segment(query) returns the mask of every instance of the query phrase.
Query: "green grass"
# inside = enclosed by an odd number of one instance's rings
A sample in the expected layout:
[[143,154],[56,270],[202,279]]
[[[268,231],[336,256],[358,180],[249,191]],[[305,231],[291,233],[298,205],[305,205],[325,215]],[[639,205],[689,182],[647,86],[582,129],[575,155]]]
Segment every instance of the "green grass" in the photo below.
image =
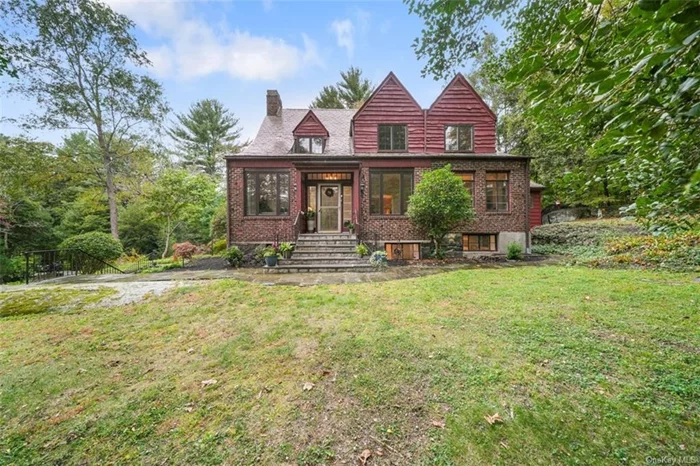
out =
[[[692,275],[563,267],[467,270],[409,280],[370,284],[309,287],[269,287],[227,280],[179,289],[145,303],[123,307],[0,318],[0,464],[355,464],[364,448],[373,451],[368,464],[644,464],[646,457],[685,457],[698,454],[700,379],[700,286]],[[483,417],[498,413],[504,422],[491,425]],[[307,381],[315,384],[311,390],[302,389]]]

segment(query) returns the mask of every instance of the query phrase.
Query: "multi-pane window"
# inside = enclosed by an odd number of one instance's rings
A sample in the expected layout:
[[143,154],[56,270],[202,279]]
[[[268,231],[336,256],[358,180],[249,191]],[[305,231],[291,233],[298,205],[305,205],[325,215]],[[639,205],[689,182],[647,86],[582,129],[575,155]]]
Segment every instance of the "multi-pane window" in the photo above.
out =
[[492,212],[507,212],[509,209],[509,187],[508,172],[488,172],[486,175],[486,210]]
[[407,151],[407,130],[406,125],[378,125],[378,151]]
[[463,237],[463,251],[497,251],[497,235],[493,234],[465,234]]
[[413,171],[407,171],[385,172],[379,171],[374,171],[370,173],[370,215],[404,215],[408,207],[408,199],[413,191]]
[[448,152],[471,152],[473,149],[473,126],[469,125],[449,125],[445,127],[445,150]]
[[475,173],[470,172],[468,173],[460,173],[459,175],[462,180],[465,187],[470,195],[472,200],[472,204],[474,204],[475,186]]
[[273,172],[245,171],[245,179],[246,215],[253,216],[265,216],[288,215],[289,211],[289,196],[290,176],[287,171]]
[[324,149],[325,139],[322,137],[299,137],[296,141],[296,153],[303,153],[322,154]]

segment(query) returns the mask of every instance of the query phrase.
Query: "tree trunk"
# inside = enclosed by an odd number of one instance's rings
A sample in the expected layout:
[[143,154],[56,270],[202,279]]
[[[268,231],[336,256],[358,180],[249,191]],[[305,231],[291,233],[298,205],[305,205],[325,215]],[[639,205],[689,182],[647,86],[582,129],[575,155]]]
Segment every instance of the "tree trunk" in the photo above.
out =
[[113,172],[112,157],[108,146],[107,146],[101,125],[98,123],[97,133],[98,135],[98,144],[102,152],[104,168],[105,168],[106,190],[108,200],[110,215],[110,228],[112,236],[119,241],[118,224],[118,214],[116,196],[116,192],[113,179],[114,175]]
[[163,260],[166,256],[169,249],[169,245],[171,233],[171,228],[170,230],[171,224],[170,217],[168,216],[166,225],[165,238],[165,246],[161,257]]

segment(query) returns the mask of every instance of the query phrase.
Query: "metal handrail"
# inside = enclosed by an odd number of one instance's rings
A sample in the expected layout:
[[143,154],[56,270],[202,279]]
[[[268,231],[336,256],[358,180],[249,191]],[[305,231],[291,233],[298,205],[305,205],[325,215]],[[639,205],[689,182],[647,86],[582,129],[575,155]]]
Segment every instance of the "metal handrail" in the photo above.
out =
[[[123,270],[97,257],[78,248],[64,248],[60,249],[56,249],[25,251],[23,254],[25,258],[25,283],[28,284],[31,278],[37,278],[39,280],[53,278],[66,275],[93,274],[103,274],[107,271],[113,273],[124,274]],[[77,257],[72,253],[78,253]],[[30,263],[32,257],[35,259]]]

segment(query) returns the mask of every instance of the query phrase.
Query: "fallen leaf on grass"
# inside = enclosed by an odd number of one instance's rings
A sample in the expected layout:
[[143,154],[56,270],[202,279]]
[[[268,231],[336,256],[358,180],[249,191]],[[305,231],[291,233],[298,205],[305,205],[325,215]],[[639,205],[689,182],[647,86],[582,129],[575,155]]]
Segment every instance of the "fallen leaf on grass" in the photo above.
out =
[[372,452],[368,449],[367,449],[362,452],[358,458],[358,461],[359,459],[361,465],[364,466],[366,465],[367,461],[371,456]]
[[503,448],[506,449],[508,449],[508,445],[505,441],[501,441],[499,445]]
[[484,416],[484,419],[491,425],[498,422],[498,423],[502,423],[503,421],[504,420],[500,417],[499,413],[494,413],[496,414]]
[[303,390],[305,391],[309,391],[313,389],[315,385],[313,383],[309,382],[305,382],[303,386]]
[[208,379],[201,382],[202,387],[205,387],[216,384],[218,380],[214,379]]
[[376,455],[379,456],[383,456],[384,453],[382,449],[377,449],[375,452]]
[[446,428],[445,427],[445,422],[433,420],[432,423],[431,421],[432,426],[442,429]]

